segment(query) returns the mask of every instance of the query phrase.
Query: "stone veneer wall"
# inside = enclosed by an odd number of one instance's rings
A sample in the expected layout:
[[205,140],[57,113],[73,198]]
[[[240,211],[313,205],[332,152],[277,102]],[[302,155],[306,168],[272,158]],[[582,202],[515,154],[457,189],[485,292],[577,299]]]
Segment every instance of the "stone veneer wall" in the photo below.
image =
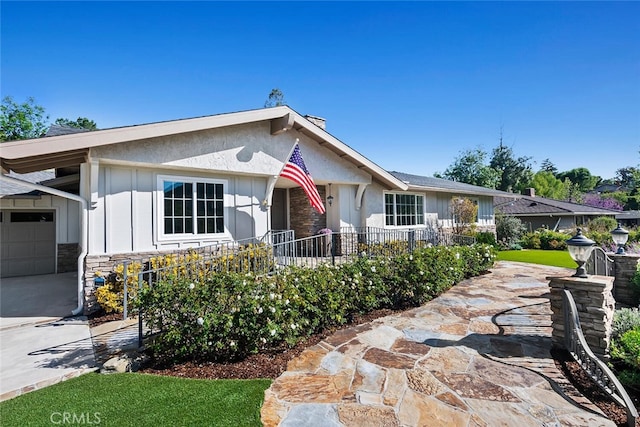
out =
[[74,243],[67,244],[57,244],[57,273],[63,273],[77,271],[78,267],[78,257],[80,253],[80,248],[78,244]]
[[550,278],[552,321],[552,340],[554,345],[564,348],[564,335],[565,327],[564,322],[562,290],[566,289],[570,291],[575,301],[583,334],[592,351],[600,358],[606,361],[609,357],[608,353],[610,342],[615,303],[612,293],[614,278],[603,276],[590,276],[589,278],[559,277]]
[[[290,211],[290,228],[295,231],[295,238],[298,239],[315,235],[322,229],[327,227],[326,214],[319,214],[310,204],[307,196],[301,188],[297,187],[289,189]],[[318,191],[323,201],[325,201],[326,190],[324,186],[318,186]]]
[[631,255],[625,254],[624,255],[608,254],[614,260],[615,266],[615,279],[613,293],[616,303],[620,306],[637,307],[640,303],[639,299],[634,292],[631,284],[631,280],[635,273],[640,259],[640,255],[636,254]]
[[113,272],[116,266],[125,262],[146,262],[151,258],[160,255],[172,253],[176,254],[187,253],[194,251],[199,252],[207,251],[206,247],[202,248],[189,248],[182,250],[154,251],[150,252],[128,253],[105,255],[88,255],[85,259],[85,285],[84,289],[85,301],[85,315],[100,309],[94,296],[96,272],[100,272],[102,276],[106,276]]

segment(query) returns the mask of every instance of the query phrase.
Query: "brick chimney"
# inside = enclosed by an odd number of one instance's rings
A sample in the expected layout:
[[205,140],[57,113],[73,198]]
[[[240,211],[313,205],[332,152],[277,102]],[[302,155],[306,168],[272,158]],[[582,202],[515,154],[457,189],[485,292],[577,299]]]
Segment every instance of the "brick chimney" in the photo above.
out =
[[531,197],[535,197],[535,188],[527,188],[523,190],[523,195]]
[[305,115],[304,117],[308,120],[313,123],[317,126],[324,130],[326,130],[326,119],[321,117],[309,115]]

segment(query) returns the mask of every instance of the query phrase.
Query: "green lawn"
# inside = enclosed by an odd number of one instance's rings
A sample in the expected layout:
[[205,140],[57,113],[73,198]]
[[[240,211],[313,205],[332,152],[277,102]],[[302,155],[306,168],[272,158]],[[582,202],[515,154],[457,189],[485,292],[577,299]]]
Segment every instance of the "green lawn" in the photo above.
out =
[[512,251],[502,251],[498,252],[498,260],[523,262],[561,267],[574,268],[574,269],[578,266],[571,258],[568,251],[548,250],[516,250]]
[[115,374],[107,375],[91,373],[0,403],[0,425],[7,427],[48,426],[62,424],[66,415],[69,424],[91,424],[107,426],[261,426],[260,411],[266,389],[270,386],[271,380],[198,380],[140,374]]

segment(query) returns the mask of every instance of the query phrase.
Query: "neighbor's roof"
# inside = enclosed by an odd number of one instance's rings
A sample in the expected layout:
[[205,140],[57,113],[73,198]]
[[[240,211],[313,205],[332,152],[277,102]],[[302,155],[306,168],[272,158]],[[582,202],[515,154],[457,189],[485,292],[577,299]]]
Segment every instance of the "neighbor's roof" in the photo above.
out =
[[520,196],[518,199],[494,199],[494,205],[496,209],[507,215],[528,216],[551,215],[615,215],[620,212],[580,204],[541,197]]
[[[7,176],[31,183],[40,183],[51,180],[55,178],[55,173],[52,169],[46,171],[42,171],[20,174],[11,171]],[[0,181],[0,197],[9,195],[28,194],[36,194],[30,188],[10,183],[4,181]]]
[[26,140],[8,142],[1,144],[0,159],[2,168],[22,173],[76,165],[86,162],[90,147],[95,147],[211,129],[263,121],[270,121],[272,134],[276,135],[289,129],[293,129],[304,134],[339,156],[372,175],[373,178],[389,188],[406,190],[408,186],[385,170],[287,106],[277,107],[208,116],[115,128]]
[[629,210],[631,211],[626,211],[618,212],[616,215],[616,219],[623,220],[640,219],[640,211],[636,210]]
[[410,189],[419,190],[428,190],[438,192],[442,192],[473,195],[478,195],[498,197],[520,197],[518,195],[497,190],[473,185],[444,179],[438,178],[414,175],[395,171],[389,171],[392,175],[408,184]]

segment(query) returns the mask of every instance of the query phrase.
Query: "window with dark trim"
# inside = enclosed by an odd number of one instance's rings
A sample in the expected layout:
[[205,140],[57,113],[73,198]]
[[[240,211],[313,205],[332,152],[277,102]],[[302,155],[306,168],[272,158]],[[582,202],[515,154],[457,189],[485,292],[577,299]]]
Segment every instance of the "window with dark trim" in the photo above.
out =
[[395,193],[387,193],[385,196],[385,224],[388,226],[405,226],[424,225],[424,198],[422,195]]

